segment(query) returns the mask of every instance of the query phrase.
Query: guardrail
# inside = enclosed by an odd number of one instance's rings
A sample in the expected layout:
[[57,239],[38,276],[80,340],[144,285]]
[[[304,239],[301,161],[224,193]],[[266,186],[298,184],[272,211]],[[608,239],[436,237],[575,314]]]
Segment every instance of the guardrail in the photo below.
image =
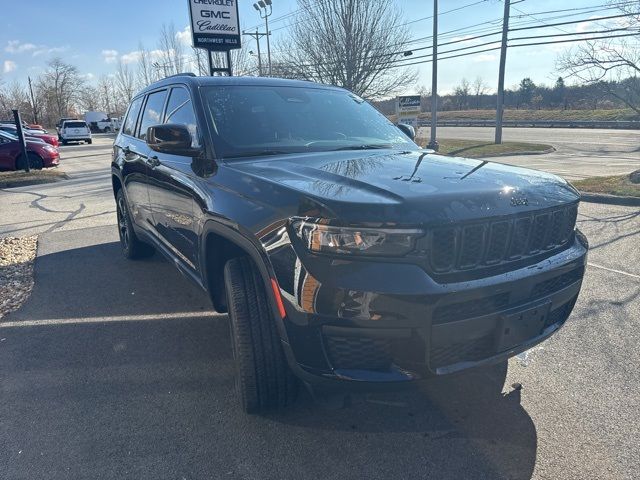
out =
[[[572,121],[550,120],[504,120],[502,126],[509,127],[560,128],[592,128],[615,129],[640,129],[640,121]],[[471,119],[458,119],[454,120],[438,119],[438,126],[475,127],[495,127],[495,120]],[[418,126],[422,127],[426,127],[430,126],[430,119],[418,119]]]

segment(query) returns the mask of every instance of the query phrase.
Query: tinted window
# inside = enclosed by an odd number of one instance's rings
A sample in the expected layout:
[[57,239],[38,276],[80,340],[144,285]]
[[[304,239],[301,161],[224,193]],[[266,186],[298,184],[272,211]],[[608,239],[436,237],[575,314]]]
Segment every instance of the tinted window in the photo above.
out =
[[397,127],[365,101],[350,92],[332,89],[270,86],[226,86],[205,89],[204,98],[212,123],[213,137],[216,144],[216,151],[226,158],[239,157],[246,155],[259,155],[263,152],[274,152],[290,153],[367,148],[398,148],[414,150],[418,148]]
[[136,122],[142,103],[143,96],[133,100],[131,104],[122,128],[122,133],[128,135],[133,135],[134,133]]
[[150,94],[147,99],[142,116],[138,138],[145,140],[148,127],[162,123],[161,118],[163,108],[167,92],[164,90]]
[[65,128],[86,128],[86,123],[82,121],[67,121],[63,124]]
[[174,88],[171,91],[167,105],[164,123],[171,123],[185,125],[190,131],[192,138],[192,146],[195,147],[199,146],[196,117],[188,92],[183,88]]

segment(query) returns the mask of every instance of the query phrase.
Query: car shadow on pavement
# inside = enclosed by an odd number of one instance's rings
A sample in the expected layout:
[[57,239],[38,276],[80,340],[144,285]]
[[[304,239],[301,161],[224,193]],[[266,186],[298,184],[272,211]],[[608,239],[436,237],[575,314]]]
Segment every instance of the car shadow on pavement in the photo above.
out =
[[[317,400],[302,388],[298,402],[287,411],[251,417],[240,412],[233,391],[234,374],[227,317],[213,313],[206,296],[177,273],[172,265],[156,257],[140,262],[124,261],[115,242],[69,249],[46,247],[36,262],[36,284],[31,298],[21,309],[3,320],[14,326],[0,328],[0,377],[4,418],[0,432],[0,442],[6,446],[0,456],[0,469],[10,478],[24,477],[28,471],[31,478],[258,478],[495,478],[530,479],[535,465],[537,446],[536,426],[520,403],[521,390],[508,387],[508,394],[500,394],[507,364],[468,375],[434,380],[413,391],[333,396]],[[71,232],[56,237],[61,243],[74,236]]]
[[[144,260],[128,261],[122,255],[119,243],[110,242],[48,253],[40,251],[34,268],[35,284],[31,299],[18,311],[11,315],[8,320],[45,320],[67,318],[77,319],[106,317],[129,316],[158,314],[159,316],[187,312],[199,312],[212,314],[212,306],[206,294],[183,277],[175,268],[158,254]],[[73,231],[64,233],[73,237]]]

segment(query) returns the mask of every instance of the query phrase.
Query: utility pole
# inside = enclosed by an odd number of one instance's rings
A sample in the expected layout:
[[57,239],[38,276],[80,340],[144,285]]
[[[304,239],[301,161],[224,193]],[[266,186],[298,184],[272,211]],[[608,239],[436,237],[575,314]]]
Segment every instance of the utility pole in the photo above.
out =
[[504,11],[502,37],[498,84],[497,97],[496,122],[495,139],[495,144],[502,144],[502,128],[504,104],[504,83],[506,60],[508,32],[509,28],[510,6],[510,0],[504,0]]
[[32,86],[32,81],[29,75],[28,78],[28,82],[30,94],[32,108],[34,121],[35,124],[39,124],[38,117],[38,109],[36,105],[35,98]]
[[246,35],[251,37],[255,39],[257,44],[258,67],[259,75],[260,76],[262,76],[262,65],[261,58],[260,41],[260,37],[265,36],[268,34],[266,33],[260,33],[257,28],[255,33],[253,33],[243,32],[243,35]]
[[430,141],[426,148],[438,151],[439,147],[436,137],[437,121],[437,54],[438,32],[438,0],[433,0],[433,37],[432,66],[432,76],[431,99],[431,118]]

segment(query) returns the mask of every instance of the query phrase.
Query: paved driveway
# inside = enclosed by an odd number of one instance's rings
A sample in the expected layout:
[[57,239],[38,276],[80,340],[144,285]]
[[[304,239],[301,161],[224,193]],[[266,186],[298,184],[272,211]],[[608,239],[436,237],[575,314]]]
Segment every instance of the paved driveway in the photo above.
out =
[[[507,141],[518,141],[551,144],[556,148],[556,152],[542,155],[522,156],[508,156],[493,159],[501,162],[549,171],[571,180],[594,176],[625,174],[640,168],[640,130],[577,129],[525,128],[504,128],[503,139]],[[439,127],[437,137],[448,138],[473,139],[492,142],[494,137],[494,129],[479,127]],[[430,129],[424,128],[420,134],[428,137]]]
[[[640,263],[640,213],[635,209],[584,204],[579,219],[593,246],[584,288],[575,311],[565,328],[529,355],[528,364],[512,359],[501,396],[483,385],[500,374],[500,368],[470,376],[432,383],[414,392],[333,398],[317,403],[304,390],[297,405],[288,412],[261,417],[242,415],[235,406],[227,317],[211,312],[208,299],[159,257],[139,262],[126,262],[117,249],[115,226],[96,227],[42,234],[33,295],[24,307],[0,322],[0,471],[3,479],[130,478],[275,478],[505,478],[518,479],[541,478],[635,478],[640,465],[637,379],[639,373]],[[524,385],[521,391],[511,387],[516,381]]]

